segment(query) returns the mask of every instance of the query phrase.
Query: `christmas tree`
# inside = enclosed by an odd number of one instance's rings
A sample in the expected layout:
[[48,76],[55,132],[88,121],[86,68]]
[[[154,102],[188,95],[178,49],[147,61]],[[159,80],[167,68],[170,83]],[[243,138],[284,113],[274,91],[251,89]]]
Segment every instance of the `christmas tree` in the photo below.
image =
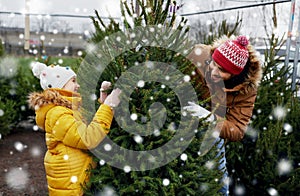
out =
[[121,1],[122,25],[111,19],[109,24],[105,24],[97,12],[95,17],[91,17],[96,30],[91,39],[90,45],[78,71],[78,80],[81,85],[81,95],[89,99],[84,99],[83,106],[87,119],[91,118],[95,108],[98,90],[102,81],[106,80],[112,82],[114,88],[122,89],[121,102],[115,109],[115,120],[107,137],[97,148],[92,151],[98,164],[97,168],[91,170],[92,175],[86,187],[85,195],[216,195],[222,186],[222,173],[218,168],[218,163],[223,155],[217,156],[218,150],[213,144],[211,149],[205,155],[199,151],[205,132],[208,128],[207,123],[186,113],[182,108],[190,101],[198,102],[199,94],[194,90],[198,84],[193,80],[194,68],[186,58],[192,48],[193,44],[187,38],[188,29],[186,25],[187,20],[183,18],[177,20],[175,12],[169,13],[170,0],[166,1],[146,0],[148,1],[137,1],[137,5],[129,4],[125,1]]
[[277,54],[284,43],[283,39],[272,35],[265,44],[270,46],[264,53],[263,79],[260,86],[251,123],[243,141],[239,143],[229,143],[227,147],[227,153],[228,169],[232,179],[231,190],[235,195],[297,195],[300,189],[299,184],[300,179],[299,174],[299,164],[300,158],[298,149],[300,144],[299,139],[300,138],[299,131],[300,127],[299,120],[299,110],[300,108],[299,99],[294,96],[291,89],[291,85],[287,80],[291,75],[290,67],[286,67],[282,66],[281,56]]

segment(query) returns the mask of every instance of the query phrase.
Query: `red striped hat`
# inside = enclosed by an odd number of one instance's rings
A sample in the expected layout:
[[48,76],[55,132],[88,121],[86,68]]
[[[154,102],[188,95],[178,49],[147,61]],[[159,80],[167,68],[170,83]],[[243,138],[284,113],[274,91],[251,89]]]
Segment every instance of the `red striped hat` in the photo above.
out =
[[249,53],[247,49],[248,41],[248,39],[244,36],[240,36],[235,40],[228,40],[224,43],[214,50],[212,57],[215,62],[228,72],[232,74],[237,75],[241,73],[248,60],[249,56]]

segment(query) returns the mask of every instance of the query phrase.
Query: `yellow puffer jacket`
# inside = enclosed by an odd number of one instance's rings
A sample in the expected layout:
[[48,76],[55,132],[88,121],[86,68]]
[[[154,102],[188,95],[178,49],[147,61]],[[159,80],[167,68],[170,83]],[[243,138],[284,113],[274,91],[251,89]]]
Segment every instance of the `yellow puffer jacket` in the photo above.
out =
[[59,89],[49,89],[39,93],[31,93],[29,97],[29,105],[36,110],[36,122],[39,127],[46,131],[46,144],[48,149],[45,156],[44,161],[48,185],[49,195],[53,196],[60,195],[76,196],[83,195],[82,186],[89,176],[87,170],[92,166],[96,166],[87,152],[88,149],[95,148],[104,138],[109,131],[113,116],[111,108],[106,105],[101,105],[97,111],[93,119],[89,125],[86,124],[78,110],[81,102],[81,98],[79,94]]

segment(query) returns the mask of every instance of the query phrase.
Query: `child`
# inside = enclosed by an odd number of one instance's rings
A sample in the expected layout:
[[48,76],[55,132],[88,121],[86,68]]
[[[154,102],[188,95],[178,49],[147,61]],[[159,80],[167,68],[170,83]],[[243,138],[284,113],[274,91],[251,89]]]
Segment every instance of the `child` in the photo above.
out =
[[100,100],[103,104],[98,109],[93,119],[90,124],[86,124],[80,112],[80,108],[81,98],[79,93],[77,92],[80,87],[76,80],[76,75],[71,68],[51,65],[51,67],[41,63],[35,63],[32,67],[33,74],[40,79],[40,84],[44,91],[31,93],[29,96],[29,106],[35,109],[37,125],[46,132],[45,136],[47,148],[48,149],[44,158],[44,162],[47,178],[49,195],[75,195],[73,196],[83,195],[83,191],[82,187],[89,176],[87,171],[90,166],[96,166],[91,157],[86,150],[96,147],[104,138],[109,131],[113,116],[113,107],[118,105],[120,101],[118,97],[121,91],[117,88],[109,95],[101,91],[108,89],[112,85],[108,82],[103,82],[101,86]]

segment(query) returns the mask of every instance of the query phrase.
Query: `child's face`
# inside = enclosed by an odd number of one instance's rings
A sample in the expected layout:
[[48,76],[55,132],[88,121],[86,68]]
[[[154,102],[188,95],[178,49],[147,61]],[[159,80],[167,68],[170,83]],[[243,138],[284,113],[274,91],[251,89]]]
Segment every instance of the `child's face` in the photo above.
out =
[[63,89],[66,90],[74,92],[78,92],[78,90],[80,86],[77,82],[76,77],[72,77],[64,86]]

